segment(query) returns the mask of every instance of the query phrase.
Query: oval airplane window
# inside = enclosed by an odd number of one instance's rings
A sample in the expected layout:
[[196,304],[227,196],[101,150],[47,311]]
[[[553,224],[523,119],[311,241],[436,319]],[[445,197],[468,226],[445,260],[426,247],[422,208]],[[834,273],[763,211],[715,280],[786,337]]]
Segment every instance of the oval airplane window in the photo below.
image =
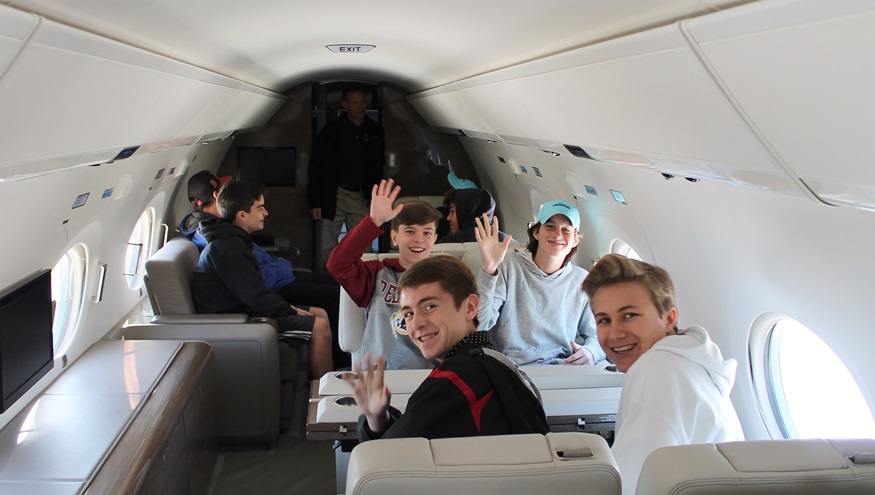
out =
[[145,260],[149,257],[153,234],[154,214],[152,208],[147,208],[141,215],[131,234],[128,242],[125,260],[125,269],[124,273],[127,279],[128,285],[132,288],[137,287],[142,280],[143,276]]
[[66,252],[52,269],[52,276],[51,289],[54,308],[53,331],[53,346],[55,355],[61,354],[70,337],[74,332],[82,305],[85,279],[86,253],[83,245],[77,245]]
[[[828,345],[809,329],[794,319],[771,314],[762,316],[754,322],[750,347],[754,386],[761,411],[765,422],[773,437],[795,438],[875,438],[875,421],[863,395],[850,372]],[[819,366],[811,366],[810,356],[818,355]],[[842,411],[841,421],[833,420],[836,411]]]
[[643,261],[639,254],[629,244],[624,241],[619,239],[615,239],[611,244],[610,253],[613,254],[619,254],[628,258],[639,261]]

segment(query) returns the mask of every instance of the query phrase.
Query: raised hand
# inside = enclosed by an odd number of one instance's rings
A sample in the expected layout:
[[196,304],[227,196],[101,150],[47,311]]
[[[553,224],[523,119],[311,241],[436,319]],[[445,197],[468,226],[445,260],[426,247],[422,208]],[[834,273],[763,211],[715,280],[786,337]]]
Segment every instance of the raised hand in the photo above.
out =
[[475,234],[482,261],[481,269],[486,273],[490,275],[496,275],[499,264],[504,260],[513,236],[507,235],[502,243],[499,239],[499,222],[498,217],[493,216],[493,221],[489,222],[488,216],[484,213],[481,218],[475,218],[476,225],[475,230]]
[[393,179],[383,180],[377,185],[373,185],[369,216],[378,227],[396,217],[402,209],[404,205],[399,205],[393,209],[393,204],[400,192],[400,186],[394,185]]
[[367,419],[370,430],[376,433],[383,432],[388,426],[389,419],[388,412],[391,397],[391,393],[384,382],[385,362],[382,356],[378,356],[376,363],[370,363],[370,354],[366,353],[362,362],[363,370],[355,369],[356,374],[344,374],[344,380],[351,385],[356,402]]

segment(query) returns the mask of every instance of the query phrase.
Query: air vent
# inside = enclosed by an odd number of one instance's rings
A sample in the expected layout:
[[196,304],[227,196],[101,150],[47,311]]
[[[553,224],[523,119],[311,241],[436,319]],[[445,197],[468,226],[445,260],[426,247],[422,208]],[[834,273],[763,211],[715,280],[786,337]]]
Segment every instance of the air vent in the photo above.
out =
[[577,157],[589,159],[593,159],[584,149],[578,146],[570,145],[564,145],[565,148],[573,155]]
[[538,167],[534,166],[532,166],[532,169],[537,177],[543,177],[542,173],[541,172]]
[[589,194],[594,196],[598,196],[597,189],[596,191],[595,187],[589,185],[585,185],[585,189],[588,195]]
[[499,156],[498,159],[501,163],[507,163],[505,159],[503,157]]
[[158,171],[154,179],[152,180],[156,180],[159,179],[164,175],[165,169],[163,168],[159,170]]

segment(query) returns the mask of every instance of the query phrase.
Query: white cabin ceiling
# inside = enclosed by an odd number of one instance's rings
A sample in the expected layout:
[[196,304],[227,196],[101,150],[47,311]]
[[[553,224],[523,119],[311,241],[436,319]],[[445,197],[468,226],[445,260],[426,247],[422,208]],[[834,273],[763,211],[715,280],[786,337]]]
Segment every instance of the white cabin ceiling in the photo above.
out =
[[[495,0],[444,0],[440,1],[372,0],[367,2],[251,0],[247,1],[211,0],[75,0],[0,0],[5,4],[277,92],[305,81],[359,80],[365,82],[388,81],[412,92],[419,91],[533,59],[751,1],[747,0],[543,0],[536,2],[511,2]],[[367,54],[339,54],[330,52],[324,45],[341,43],[373,44],[377,47]]]

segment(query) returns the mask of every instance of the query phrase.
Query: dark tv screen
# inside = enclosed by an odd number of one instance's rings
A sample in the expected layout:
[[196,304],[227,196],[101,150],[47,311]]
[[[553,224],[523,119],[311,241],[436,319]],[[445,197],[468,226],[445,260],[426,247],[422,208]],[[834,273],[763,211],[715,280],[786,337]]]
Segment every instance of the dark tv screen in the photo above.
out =
[[260,184],[266,186],[294,186],[296,182],[296,147],[244,147],[237,147],[238,180],[255,184]]
[[53,307],[51,295],[51,270],[45,270],[0,293],[0,396],[0,412],[6,411],[12,404],[22,396],[42,377],[52,369],[54,363],[52,326],[53,320]]

